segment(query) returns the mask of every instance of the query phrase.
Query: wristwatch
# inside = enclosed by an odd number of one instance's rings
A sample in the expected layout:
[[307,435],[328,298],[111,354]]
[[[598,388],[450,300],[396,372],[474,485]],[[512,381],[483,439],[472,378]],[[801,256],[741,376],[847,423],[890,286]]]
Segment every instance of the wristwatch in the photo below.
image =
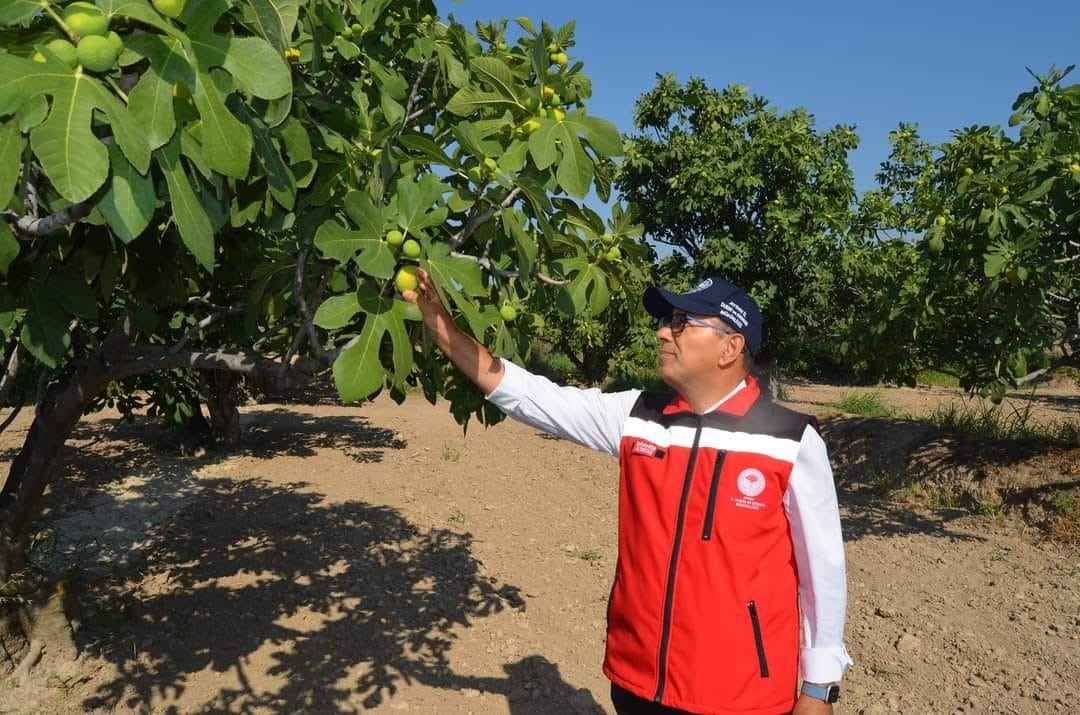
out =
[[801,690],[803,694],[830,704],[837,702],[839,699],[840,690],[839,685],[834,683],[824,684],[812,683],[804,680]]

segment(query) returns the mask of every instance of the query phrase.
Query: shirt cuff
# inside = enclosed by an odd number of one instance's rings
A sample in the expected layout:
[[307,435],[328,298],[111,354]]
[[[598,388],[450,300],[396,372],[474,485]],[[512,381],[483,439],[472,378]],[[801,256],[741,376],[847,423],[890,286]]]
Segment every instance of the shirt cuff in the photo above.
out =
[[843,647],[821,647],[817,648],[802,648],[800,664],[803,679],[812,683],[826,683],[839,682],[843,675],[844,669],[852,664],[853,662]]

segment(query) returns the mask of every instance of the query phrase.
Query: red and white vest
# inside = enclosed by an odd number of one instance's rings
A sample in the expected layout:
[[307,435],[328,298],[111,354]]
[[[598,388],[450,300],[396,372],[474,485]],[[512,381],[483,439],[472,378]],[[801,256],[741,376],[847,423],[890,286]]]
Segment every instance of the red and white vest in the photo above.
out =
[[800,646],[796,564],[784,497],[802,436],[814,419],[779,406],[761,395],[758,385],[751,379],[746,387],[709,414],[697,415],[682,398],[647,391],[638,398],[623,429],[619,452],[619,558],[610,599],[604,673],[616,684],[641,697],[695,713],[777,714],[794,708]]

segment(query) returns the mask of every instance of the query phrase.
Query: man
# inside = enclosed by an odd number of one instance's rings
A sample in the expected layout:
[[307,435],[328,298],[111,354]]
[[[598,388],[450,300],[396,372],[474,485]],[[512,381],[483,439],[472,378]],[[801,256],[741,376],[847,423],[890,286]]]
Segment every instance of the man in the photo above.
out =
[[677,713],[828,715],[838,695],[838,682],[850,660],[843,645],[846,592],[845,563],[835,488],[826,450],[813,418],[782,408],[763,396],[751,373],[753,358],[761,348],[762,330],[759,307],[744,291],[721,279],[709,279],[682,296],[654,286],[644,294],[644,306],[658,321],[660,375],[675,394],[629,391],[610,394],[560,386],[493,355],[454,325],[428,276],[421,271],[417,292],[407,291],[403,296],[420,307],[427,330],[438,347],[505,413],[534,427],[619,457],[619,555],[609,605],[604,673],[612,681],[612,699],[618,714]]

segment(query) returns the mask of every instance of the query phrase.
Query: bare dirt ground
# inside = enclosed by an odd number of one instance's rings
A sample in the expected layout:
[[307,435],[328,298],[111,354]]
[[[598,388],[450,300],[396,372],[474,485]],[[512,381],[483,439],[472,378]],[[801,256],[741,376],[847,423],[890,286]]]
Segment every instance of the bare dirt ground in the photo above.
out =
[[[605,606],[615,563],[617,462],[509,421],[487,430],[475,423],[464,437],[442,404],[433,408],[416,395],[400,407],[385,398],[365,405],[253,405],[243,409],[244,442],[238,453],[183,460],[170,450],[169,438],[147,424],[127,425],[108,413],[85,421],[65,451],[35,555],[68,574],[83,606],[77,640],[83,652],[73,666],[0,683],[0,711],[13,713],[136,712],[200,713],[389,712],[528,715],[609,712],[608,687],[601,673]],[[795,407],[821,415],[840,485],[849,567],[848,647],[855,661],[844,681],[840,713],[1076,713],[1080,696],[1080,553],[1075,546],[1047,540],[1038,505],[1041,493],[1080,487],[1080,450],[1035,445],[1003,447],[949,435],[915,421],[838,415],[830,406],[845,389],[795,384],[787,394]],[[958,396],[951,390],[878,390],[884,401],[913,415]],[[1039,398],[1045,419],[1076,419],[1080,396],[1066,388]],[[938,509],[910,502],[926,482],[964,497]],[[0,470],[6,468],[29,423],[23,416],[0,437]]]

